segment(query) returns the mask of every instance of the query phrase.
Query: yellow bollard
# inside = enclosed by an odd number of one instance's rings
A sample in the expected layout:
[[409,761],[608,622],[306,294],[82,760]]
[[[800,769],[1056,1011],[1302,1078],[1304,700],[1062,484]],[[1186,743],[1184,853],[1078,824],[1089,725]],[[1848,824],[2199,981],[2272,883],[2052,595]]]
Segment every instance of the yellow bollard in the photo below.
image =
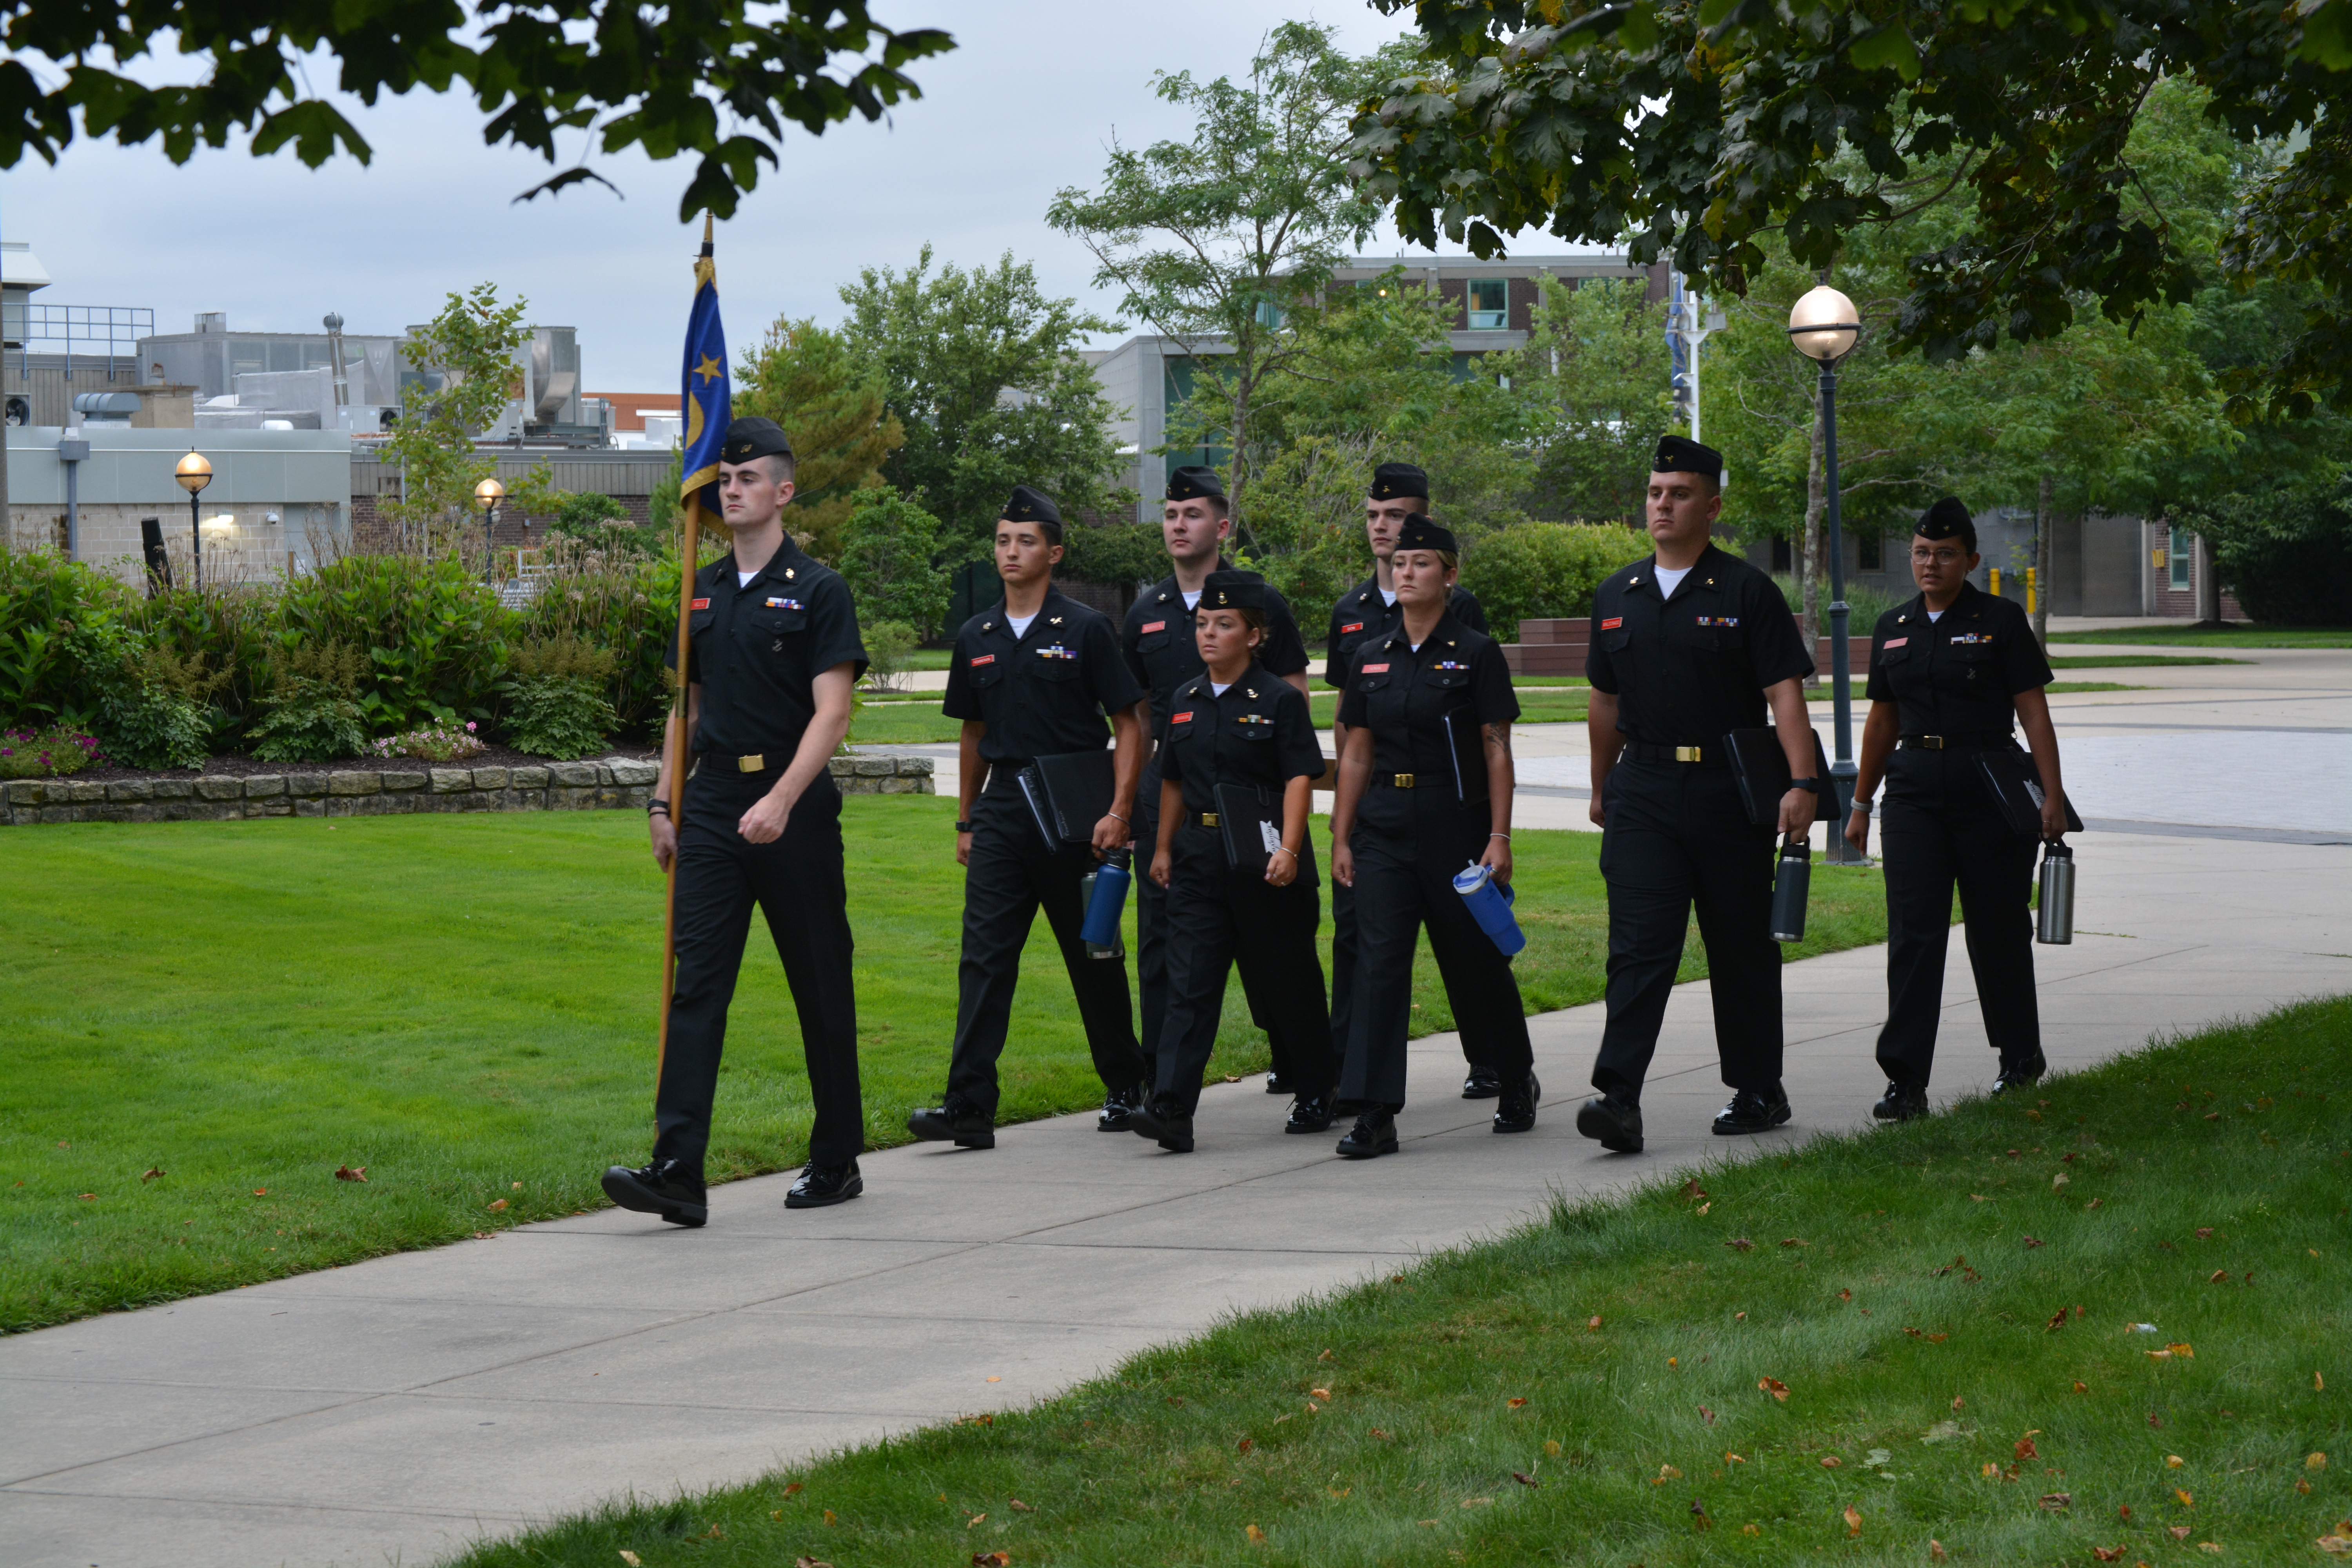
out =
[[2026,571],[2026,608],[2029,615],[2036,613],[2037,568],[2028,567]]
[[1990,591],[1992,596],[2000,596],[2000,569],[1997,566],[1989,569]]

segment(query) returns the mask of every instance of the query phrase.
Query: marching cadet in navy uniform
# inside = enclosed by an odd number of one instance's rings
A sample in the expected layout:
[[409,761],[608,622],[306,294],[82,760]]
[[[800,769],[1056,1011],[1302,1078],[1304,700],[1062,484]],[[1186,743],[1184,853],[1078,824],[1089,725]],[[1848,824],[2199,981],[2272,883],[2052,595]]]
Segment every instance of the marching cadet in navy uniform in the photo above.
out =
[[[953,647],[943,712],[962,721],[957,859],[967,867],[959,1007],[947,1092],[941,1106],[914,1111],[907,1125],[918,1137],[979,1150],[992,1147],[998,1099],[996,1062],[1004,1047],[1022,952],[1041,905],[1065,958],[1097,1073],[1108,1090],[1099,1127],[1126,1131],[1144,1091],[1144,1065],[1136,1039],[1124,962],[1089,958],[1080,936],[1085,912],[1079,882],[1097,861],[1130,842],[1145,731],[1145,693],[1128,668],[1109,618],[1062,595],[1052,582],[1052,567],[1062,556],[1063,524],[1052,501],[1025,484],[1015,486],[995,531],[995,561],[1006,597],[963,625]],[[1111,811],[1096,825],[1091,849],[1045,842],[1017,783],[1018,772],[1037,757],[1100,750],[1115,732],[1115,784]]]
[[1395,628],[1359,649],[1339,715],[1347,727],[1332,817],[1334,881],[1355,888],[1359,945],[1348,1048],[1338,1090],[1339,1110],[1359,1119],[1337,1149],[1344,1157],[1365,1158],[1397,1151],[1394,1114],[1403,1106],[1411,981],[1415,942],[1424,922],[1437,960],[1465,982],[1454,992],[1457,1026],[1484,1039],[1501,1085],[1493,1131],[1517,1133],[1534,1126],[1538,1091],[1522,1004],[1509,961],[1479,927],[1451,879],[1475,862],[1507,886],[1512,868],[1509,834],[1514,781],[1508,731],[1519,710],[1499,645],[1458,622],[1447,608],[1458,558],[1452,532],[1415,514],[1398,531],[1391,563],[1401,614]]
[[1910,557],[1920,595],[1882,616],[1874,627],[1867,691],[1872,705],[1864,730],[1853,806],[1843,834],[1858,851],[1866,850],[1873,795],[1882,776],[1887,781],[1883,856],[1889,921],[1889,1015],[1875,1051],[1889,1085],[1874,1115],[1901,1121],[1927,1113],[1927,1092],[1941,1009],[1951,904],[1957,882],[1984,1028],[2000,1058],[1994,1093],[2032,1085],[2048,1066],[2040,1044],[2029,904],[2035,842],[2012,831],[1997,807],[1977,754],[2013,747],[2012,717],[2024,731],[2042,788],[2042,837],[2054,841],[2068,829],[2057,744],[2043,689],[2053,676],[2022,605],[1975,589],[1966,576],[1979,563],[1973,521],[1964,503],[1947,496],[1930,507],[1918,522]]
[[[1135,1121],[1136,1131],[1174,1152],[1193,1150],[1192,1117],[1220,1022],[1227,973],[1239,961],[1246,985],[1255,969],[1260,996],[1280,1037],[1311,1043],[1286,1068],[1296,1098],[1286,1132],[1321,1132],[1331,1125],[1331,1061],[1323,1046],[1328,1028],[1316,937],[1320,913],[1307,836],[1313,782],[1325,764],[1304,693],[1276,677],[1256,654],[1266,639],[1275,592],[1253,574],[1218,570],[1204,580],[1194,617],[1202,671],[1177,692],[1163,747],[1164,781],[1149,879],[1165,889],[1169,942],[1169,1014],[1161,1033],[1154,1092]],[[1248,788],[1280,824],[1278,847],[1264,846],[1260,818],[1225,823],[1217,792],[1220,785]],[[1246,859],[1237,867],[1226,848],[1234,834]]]
[[[1205,668],[1194,639],[1194,607],[1209,574],[1226,569],[1220,548],[1231,532],[1230,510],[1221,483],[1212,468],[1187,466],[1171,473],[1163,512],[1163,537],[1176,571],[1139,594],[1124,619],[1120,644],[1130,668],[1151,694],[1153,750],[1139,785],[1135,846],[1147,862],[1157,837],[1162,778],[1160,748],[1165,746],[1170,706],[1179,689]],[[1167,893],[1154,879],[1141,876],[1136,888],[1138,931],[1137,976],[1141,1005],[1141,1046],[1147,1059],[1154,1057],[1168,1003]],[[1267,624],[1256,657],[1266,670],[1305,694],[1308,658],[1294,616],[1283,596],[1268,588],[1264,613]],[[1268,1092],[1296,1092],[1285,1069],[1293,1046],[1276,1028],[1266,1029],[1274,1058]],[[1254,1017],[1262,1028],[1279,1015],[1262,999],[1265,984],[1255,966],[1247,966],[1242,976]]]
[[1591,1081],[1602,1095],[1580,1108],[1578,1131],[1614,1152],[1639,1152],[1643,1141],[1639,1100],[1695,908],[1706,951],[1721,1076],[1735,1096],[1713,1123],[1717,1134],[1758,1133],[1788,1121],[1791,1113],[1781,1082],[1783,1037],[1779,948],[1769,932],[1776,828],[1749,823],[1724,750],[1729,731],[1761,726],[1769,710],[1793,777],[1776,811],[1779,833],[1809,833],[1816,805],[1815,742],[1801,685],[1814,667],[1782,595],[1768,575],[1709,542],[1709,527],[1720,510],[1721,454],[1675,435],[1659,442],[1647,490],[1647,529],[1657,548],[1652,557],[1614,573],[1596,589],[1589,663],[1591,819],[1604,830],[1600,864],[1609,893],[1610,935],[1604,1031]]
[[860,1195],[863,1129],[839,795],[827,765],[850,724],[853,683],[866,665],[850,593],[840,576],[797,548],[780,521],[794,492],[793,453],[784,431],[764,417],[734,420],[719,456],[720,513],[732,532],[731,551],[698,573],[689,615],[687,725],[695,763],[676,824],[669,814],[681,783],[669,776],[669,745],[647,811],[655,859],[667,870],[674,860],[676,974],[656,1095],[657,1140],[646,1168],[610,1167],[602,1184],[614,1204],[692,1228],[707,1222],[704,1163],[729,1010],[755,903],[764,915],[794,998],[814,1109],[808,1166],[784,1199],[787,1208],[825,1206]]
[[[1430,489],[1427,475],[1414,464],[1391,462],[1376,467],[1366,501],[1366,531],[1375,563],[1375,574],[1339,599],[1329,618],[1324,681],[1328,686],[1344,689],[1356,653],[1396,627],[1399,613],[1391,564],[1396,538],[1406,518],[1429,511]],[[1344,1058],[1349,1025],[1357,939],[1353,889],[1335,880],[1333,888],[1332,1031],[1334,1058]],[[1479,1039],[1466,1028],[1459,1037],[1470,1068],[1462,1091],[1465,1099],[1495,1098],[1500,1091],[1500,1079]],[[1478,599],[1458,584],[1449,595],[1448,611],[1461,626],[1484,635],[1489,625]],[[1441,962],[1441,978],[1458,1020],[1466,1015],[1459,1002],[1465,982],[1462,975]],[[1345,752],[1345,726],[1334,722],[1335,752]]]

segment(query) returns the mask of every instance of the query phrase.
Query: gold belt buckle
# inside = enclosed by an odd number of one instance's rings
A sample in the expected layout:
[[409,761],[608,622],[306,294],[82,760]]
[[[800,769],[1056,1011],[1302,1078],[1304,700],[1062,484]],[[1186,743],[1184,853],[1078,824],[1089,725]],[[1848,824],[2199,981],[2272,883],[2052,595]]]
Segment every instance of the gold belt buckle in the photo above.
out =
[[1219,826],[1220,819],[1216,813],[1202,813],[1198,815],[1201,826],[1210,827]]
[[1396,773],[1394,777],[1394,788],[1411,789],[1416,787],[1416,775],[1412,773]]
[[1695,763],[1702,761],[1701,748],[1696,746],[1676,746],[1675,750],[1675,759],[1677,763]]
[[764,754],[754,754],[744,756],[739,756],[736,760],[738,770],[742,773],[757,773],[764,770]]
[[1926,749],[1946,749],[1946,738],[1939,735],[1927,735],[1920,738],[1920,745]]

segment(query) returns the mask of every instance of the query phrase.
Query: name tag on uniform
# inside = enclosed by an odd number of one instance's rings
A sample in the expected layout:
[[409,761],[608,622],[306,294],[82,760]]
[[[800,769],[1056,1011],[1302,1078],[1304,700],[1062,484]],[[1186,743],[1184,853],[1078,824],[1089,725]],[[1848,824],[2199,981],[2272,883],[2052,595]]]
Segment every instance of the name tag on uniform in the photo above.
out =
[[1701,626],[1737,628],[1739,624],[1739,618],[1736,616],[1698,616],[1696,623]]
[[1192,711],[1187,710],[1182,712],[1171,715],[1171,724],[1189,722],[1193,717]]
[[690,605],[693,610],[700,610],[709,609],[711,601],[706,597],[693,599]]
[[1391,666],[1386,662],[1378,664],[1367,664],[1361,667],[1361,672],[1369,674],[1384,673],[1389,671]]
[[1968,646],[1990,644],[1995,639],[1990,634],[1982,634],[1972,633],[1953,636],[1948,641],[1950,646]]
[[1884,650],[1890,650],[1906,646],[1908,635],[1905,637],[1887,639],[1882,646]]
[[989,654],[972,658],[968,661],[971,668],[977,668],[992,664],[997,657],[992,654]]
[[802,603],[795,599],[781,597],[770,597],[765,600],[765,607],[795,610],[803,609]]
[[1601,630],[1612,630],[1620,628],[1622,624],[1622,617],[1609,617],[1601,622]]
[[1143,624],[1140,627],[1140,633],[1146,635],[1164,630],[1167,623],[1163,620]]
[[1359,622],[1344,625],[1339,628],[1342,636],[1362,631],[1365,623]]
[[1037,652],[1042,658],[1071,659],[1078,657],[1076,651],[1060,646],[1040,647]]

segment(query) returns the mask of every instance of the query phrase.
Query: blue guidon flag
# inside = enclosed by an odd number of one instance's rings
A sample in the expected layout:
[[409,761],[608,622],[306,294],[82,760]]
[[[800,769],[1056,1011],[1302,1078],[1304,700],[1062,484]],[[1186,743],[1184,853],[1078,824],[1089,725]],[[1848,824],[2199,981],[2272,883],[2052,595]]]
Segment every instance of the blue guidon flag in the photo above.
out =
[[731,421],[731,398],[723,331],[715,279],[715,264],[710,223],[707,216],[705,235],[694,269],[696,284],[685,342],[681,408],[685,422],[682,461],[681,501],[699,500],[705,511],[715,518],[719,514],[717,483],[721,452]]

